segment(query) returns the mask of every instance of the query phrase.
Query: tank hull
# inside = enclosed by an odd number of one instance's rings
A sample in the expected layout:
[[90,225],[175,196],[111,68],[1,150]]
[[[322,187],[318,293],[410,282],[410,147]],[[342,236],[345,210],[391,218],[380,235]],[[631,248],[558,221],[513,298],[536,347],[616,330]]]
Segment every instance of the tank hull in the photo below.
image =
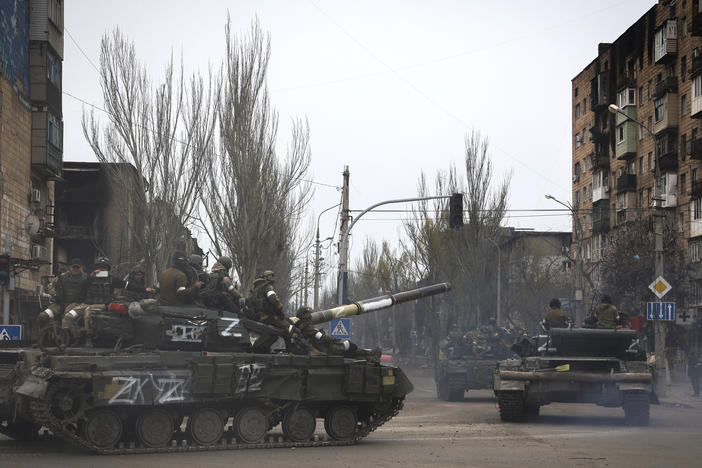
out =
[[[366,361],[326,355],[304,356],[285,354],[219,353],[177,351],[113,351],[105,349],[70,348],[60,354],[51,354],[33,349],[0,349],[0,417],[4,422],[4,432],[26,426],[33,428],[45,427],[74,446],[95,453],[137,453],[155,451],[200,450],[219,448],[281,447],[354,443],[388,420],[401,409],[405,395],[412,390],[412,385],[400,369]],[[316,419],[324,419],[327,435],[314,434]]]
[[594,404],[606,407],[623,407],[627,423],[640,426],[649,425],[649,403],[656,400],[653,388],[653,372],[639,352],[632,352],[631,344],[637,335],[631,330],[618,330],[564,329],[555,331],[533,355],[498,362],[493,375],[493,389],[497,398],[502,420],[514,422],[522,421],[529,416],[537,415],[541,406],[553,403],[581,403]]

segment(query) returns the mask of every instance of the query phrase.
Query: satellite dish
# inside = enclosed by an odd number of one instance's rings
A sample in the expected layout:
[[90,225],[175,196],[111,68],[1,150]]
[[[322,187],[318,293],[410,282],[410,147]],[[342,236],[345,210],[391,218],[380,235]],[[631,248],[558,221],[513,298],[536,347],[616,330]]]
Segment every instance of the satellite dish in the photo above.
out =
[[40,221],[39,217],[34,214],[30,214],[26,219],[26,229],[30,236],[36,235],[39,231],[40,225]]

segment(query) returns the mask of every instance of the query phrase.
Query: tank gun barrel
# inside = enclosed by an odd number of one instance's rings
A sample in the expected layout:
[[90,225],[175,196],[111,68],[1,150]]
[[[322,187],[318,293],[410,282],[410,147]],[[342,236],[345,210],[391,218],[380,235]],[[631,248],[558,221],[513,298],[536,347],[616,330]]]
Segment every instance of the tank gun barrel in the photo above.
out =
[[369,299],[359,301],[329,309],[313,312],[311,315],[311,323],[316,324],[332,321],[336,319],[365,314],[371,312],[388,308],[398,304],[447,292],[451,289],[451,284],[445,282],[397,293],[384,295]]

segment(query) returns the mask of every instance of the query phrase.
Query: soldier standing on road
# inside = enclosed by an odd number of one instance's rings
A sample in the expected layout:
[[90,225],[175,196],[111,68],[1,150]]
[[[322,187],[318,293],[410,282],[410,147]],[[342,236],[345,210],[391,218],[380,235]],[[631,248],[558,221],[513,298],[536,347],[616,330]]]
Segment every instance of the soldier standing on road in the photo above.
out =
[[87,275],[83,270],[83,262],[78,258],[73,258],[70,263],[69,270],[56,277],[48,286],[48,290],[52,298],[52,303],[43,311],[39,315],[38,319],[40,330],[44,330],[48,327],[61,320],[62,320],[65,309],[71,311],[74,307],[83,304],[87,287]]
[[176,251],[173,255],[172,260],[172,266],[165,270],[159,275],[160,293],[159,302],[164,305],[181,305],[194,304],[200,289],[205,285],[195,277],[193,268],[189,264],[184,252],[180,251]]
[[546,330],[553,328],[567,328],[567,317],[564,311],[560,307],[562,306],[558,298],[552,298],[549,304],[549,308],[546,312],[545,317],[543,323]]
[[688,364],[688,376],[690,379],[693,391],[693,397],[699,397],[700,389],[700,377],[702,373],[702,364],[697,356],[692,356],[694,357],[690,357]]
[[608,295],[603,295],[601,299],[601,304],[596,307],[593,314],[596,328],[601,329],[613,329],[617,327],[619,316],[617,309],[612,303],[612,298]]

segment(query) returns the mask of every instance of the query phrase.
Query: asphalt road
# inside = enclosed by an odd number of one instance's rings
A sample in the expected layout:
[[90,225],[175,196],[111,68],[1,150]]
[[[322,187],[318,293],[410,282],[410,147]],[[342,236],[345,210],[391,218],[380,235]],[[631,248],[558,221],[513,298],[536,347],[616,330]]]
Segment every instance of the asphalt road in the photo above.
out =
[[555,404],[543,407],[540,417],[527,423],[515,424],[501,423],[491,390],[469,392],[464,402],[448,403],[436,400],[432,377],[427,372],[409,371],[415,390],[408,398],[403,411],[356,446],[320,448],[251,450],[173,454],[110,456],[85,455],[48,438],[38,444],[23,444],[0,436],[0,467],[136,467],[147,466],[157,468],[194,467],[199,468],[240,466],[245,467],[435,467],[454,466],[497,467],[508,466],[549,468],[554,467],[681,467],[702,465],[702,404],[666,404],[652,407],[650,428],[634,428],[624,425],[622,409],[611,409],[588,405]]

